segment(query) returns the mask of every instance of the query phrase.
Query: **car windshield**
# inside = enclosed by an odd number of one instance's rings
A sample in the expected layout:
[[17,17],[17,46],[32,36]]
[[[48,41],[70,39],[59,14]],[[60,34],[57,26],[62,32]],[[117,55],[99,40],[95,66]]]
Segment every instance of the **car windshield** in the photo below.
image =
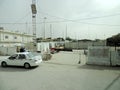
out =
[[16,59],[18,55],[16,54],[13,55],[8,58],[9,59]]
[[28,58],[33,58],[35,56],[31,53],[27,54]]

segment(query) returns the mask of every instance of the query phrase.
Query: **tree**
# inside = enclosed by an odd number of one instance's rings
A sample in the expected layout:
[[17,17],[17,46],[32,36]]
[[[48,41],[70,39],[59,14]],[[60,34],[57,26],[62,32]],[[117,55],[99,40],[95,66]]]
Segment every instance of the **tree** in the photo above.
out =
[[119,46],[120,46],[120,33],[118,34],[113,36],[109,38],[107,38],[107,46],[116,46],[114,47]]
[[66,40],[70,41],[74,40],[72,38],[68,37],[66,37]]

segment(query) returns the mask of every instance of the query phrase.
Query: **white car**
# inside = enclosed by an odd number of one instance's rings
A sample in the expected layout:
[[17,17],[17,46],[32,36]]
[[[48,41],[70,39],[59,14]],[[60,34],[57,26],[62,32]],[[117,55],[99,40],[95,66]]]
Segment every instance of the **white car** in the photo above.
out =
[[39,54],[39,56],[35,56],[30,52],[24,52],[20,53],[17,53],[11,56],[6,59],[1,61],[1,65],[2,67],[11,66],[23,66],[27,69],[33,66],[37,66],[42,62],[42,58]]

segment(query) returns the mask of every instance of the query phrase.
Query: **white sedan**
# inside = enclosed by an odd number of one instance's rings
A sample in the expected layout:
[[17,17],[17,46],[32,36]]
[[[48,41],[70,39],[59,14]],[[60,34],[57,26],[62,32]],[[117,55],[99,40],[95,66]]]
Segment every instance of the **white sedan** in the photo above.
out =
[[38,66],[42,61],[42,59],[40,55],[38,56],[34,56],[32,53],[28,52],[23,52],[21,53],[17,53],[11,56],[6,59],[1,61],[1,65],[2,67],[11,66],[23,66],[27,69],[33,66]]

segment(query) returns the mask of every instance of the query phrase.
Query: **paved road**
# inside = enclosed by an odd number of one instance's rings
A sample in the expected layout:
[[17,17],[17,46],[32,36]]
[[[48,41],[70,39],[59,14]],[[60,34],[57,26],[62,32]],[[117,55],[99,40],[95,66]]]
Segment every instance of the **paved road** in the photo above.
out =
[[78,54],[74,52],[59,52],[61,53],[54,54],[52,58],[52,60],[43,62],[39,67],[30,69],[28,70],[23,68],[17,67],[10,67],[4,68],[0,67],[0,90],[120,90],[120,67],[110,67],[92,66],[84,65],[85,61],[85,56],[83,55],[81,56],[82,60],[81,64],[78,64],[78,62],[80,58]]

